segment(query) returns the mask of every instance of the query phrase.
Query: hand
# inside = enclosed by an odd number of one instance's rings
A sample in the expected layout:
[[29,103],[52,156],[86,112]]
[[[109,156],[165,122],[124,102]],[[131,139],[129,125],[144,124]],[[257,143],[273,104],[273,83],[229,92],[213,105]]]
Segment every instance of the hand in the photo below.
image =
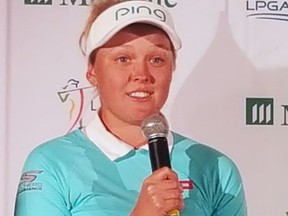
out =
[[179,183],[177,174],[168,167],[164,167],[157,170],[150,175],[143,183],[140,194],[137,201],[136,205],[131,214],[131,216],[167,216],[169,211],[177,209],[178,210],[182,210],[184,206],[184,203],[182,195],[182,188],[180,183]]

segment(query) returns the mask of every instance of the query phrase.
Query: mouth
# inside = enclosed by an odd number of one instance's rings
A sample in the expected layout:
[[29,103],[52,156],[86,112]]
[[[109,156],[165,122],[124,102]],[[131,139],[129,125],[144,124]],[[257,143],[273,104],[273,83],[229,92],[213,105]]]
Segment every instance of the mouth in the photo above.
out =
[[152,94],[151,92],[145,91],[133,91],[135,92],[130,92],[128,95],[133,98],[138,99],[145,99],[151,96]]

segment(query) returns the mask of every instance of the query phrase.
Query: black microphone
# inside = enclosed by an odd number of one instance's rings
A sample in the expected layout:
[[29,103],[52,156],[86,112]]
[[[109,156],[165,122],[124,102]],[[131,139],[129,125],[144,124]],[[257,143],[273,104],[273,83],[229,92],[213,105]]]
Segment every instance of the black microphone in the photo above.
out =
[[[163,115],[161,114],[155,114],[146,118],[142,123],[141,128],[143,133],[147,139],[148,141],[149,150],[151,166],[153,172],[156,170],[165,166],[171,168],[171,166],[167,138],[166,138],[169,132],[169,127],[167,121]],[[168,213],[168,216],[180,216],[180,212],[177,210],[173,210]]]

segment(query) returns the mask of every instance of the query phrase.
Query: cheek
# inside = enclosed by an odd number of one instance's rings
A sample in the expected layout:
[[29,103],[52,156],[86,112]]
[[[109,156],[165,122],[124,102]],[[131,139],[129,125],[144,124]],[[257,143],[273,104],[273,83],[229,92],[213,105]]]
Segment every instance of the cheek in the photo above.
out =
[[172,73],[167,73],[166,75],[159,77],[159,81],[158,79],[159,84],[161,87],[162,88],[167,89],[167,88],[169,89],[171,83],[172,77]]
[[167,76],[162,78],[158,83],[159,83],[158,88],[158,99],[160,103],[165,103],[166,100],[168,96],[170,87],[171,80],[171,76],[167,75]]
[[[106,95],[110,93],[114,92],[117,87],[116,88],[115,83],[112,82],[114,81],[106,78],[104,79],[97,79],[99,80],[98,85],[98,87],[100,94],[104,94]],[[111,86],[115,87],[113,88],[109,87]]]
[[123,90],[125,87],[125,80],[120,77],[115,76],[115,73],[112,74],[106,73],[105,76],[102,76],[98,78],[99,82],[98,83],[98,87],[100,95],[109,95],[114,96],[119,93],[123,92]]

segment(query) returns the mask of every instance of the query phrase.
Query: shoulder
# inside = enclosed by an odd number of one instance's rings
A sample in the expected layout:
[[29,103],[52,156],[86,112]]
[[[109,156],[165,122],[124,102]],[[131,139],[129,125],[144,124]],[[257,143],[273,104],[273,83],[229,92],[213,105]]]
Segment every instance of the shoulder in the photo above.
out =
[[82,133],[80,129],[76,130],[62,136],[57,137],[49,140],[37,146],[32,152],[36,152],[38,151],[42,152],[44,151],[48,153],[52,151],[53,153],[58,152],[82,148],[87,148],[88,139],[86,139],[85,135]]
[[85,137],[80,130],[75,130],[75,131],[59,137],[50,140],[43,143],[39,145],[31,151],[26,160],[26,166],[30,164],[46,164],[69,163],[76,159],[77,157],[81,156],[87,147],[89,147],[89,141]]
[[194,164],[192,166],[202,167],[204,172],[204,170],[209,170],[209,171],[213,170],[219,174],[224,173],[229,171],[231,172],[238,173],[238,169],[236,165],[230,157],[225,154],[214,148],[198,142],[194,140],[189,138],[173,132],[174,144],[174,150],[179,154],[184,153],[184,157],[188,158],[189,161]]
[[187,137],[174,132],[173,131],[174,147],[176,151],[183,151],[190,157],[195,159],[196,158],[197,158],[200,160],[202,158],[208,159],[206,158],[215,159],[224,156],[226,157],[226,155],[216,149],[201,143],[197,141]]

